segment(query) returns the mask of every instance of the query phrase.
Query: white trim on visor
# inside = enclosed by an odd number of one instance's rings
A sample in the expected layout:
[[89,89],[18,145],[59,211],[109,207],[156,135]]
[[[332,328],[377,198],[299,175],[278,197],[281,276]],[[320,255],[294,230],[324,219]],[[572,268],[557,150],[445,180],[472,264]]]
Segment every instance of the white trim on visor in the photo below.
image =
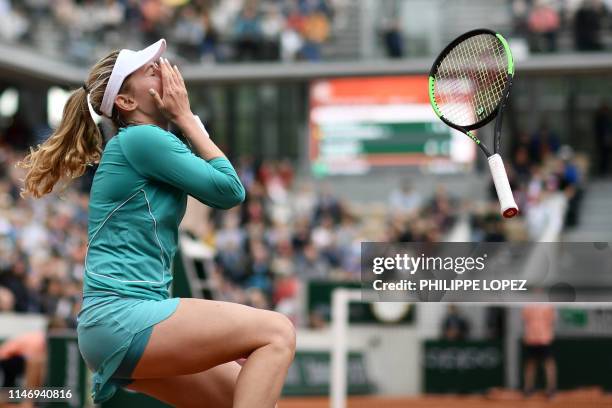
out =
[[160,40],[144,49],[137,51],[126,49],[122,49],[119,54],[106,87],[100,109],[104,116],[111,117],[115,99],[118,94],[122,84],[126,77],[146,64],[159,58],[166,49],[166,42],[164,38]]

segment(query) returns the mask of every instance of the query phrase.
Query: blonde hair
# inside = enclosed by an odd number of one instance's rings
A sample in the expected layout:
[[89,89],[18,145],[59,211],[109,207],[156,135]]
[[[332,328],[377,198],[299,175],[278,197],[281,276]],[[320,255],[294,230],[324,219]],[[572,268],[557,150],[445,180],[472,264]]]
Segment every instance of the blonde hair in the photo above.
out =
[[[22,161],[18,162],[16,166],[27,169],[23,187],[20,194],[22,198],[28,195],[38,198],[53,191],[54,186],[61,180],[66,180],[68,186],[70,181],[84,174],[88,165],[92,165],[99,162],[102,152],[103,137],[90,114],[87,101],[87,95],[89,91],[91,106],[97,114],[101,115],[100,107],[107,84],[120,50],[115,50],[94,65],[85,84],[88,91],[81,87],[71,93],[64,107],[60,124],[44,143],[38,145],[34,148],[30,147],[30,151]],[[121,117],[118,109],[114,106],[111,119],[116,128],[124,126],[125,122]],[[124,91],[128,86],[127,79],[123,82],[120,92]]]

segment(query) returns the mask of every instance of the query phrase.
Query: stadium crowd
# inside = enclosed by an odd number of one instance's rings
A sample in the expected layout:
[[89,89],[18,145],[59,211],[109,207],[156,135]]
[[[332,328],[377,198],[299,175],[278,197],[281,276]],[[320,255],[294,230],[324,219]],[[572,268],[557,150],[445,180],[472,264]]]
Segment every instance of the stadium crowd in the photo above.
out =
[[[196,239],[216,249],[214,275],[221,281],[219,295],[224,299],[282,311],[289,315],[296,315],[299,287],[305,282],[316,279],[358,281],[360,272],[360,242],[365,240],[396,242],[421,241],[442,241],[454,227],[461,213],[470,213],[471,239],[475,241],[535,240],[551,221],[551,207],[559,195],[567,196],[568,210],[564,211],[566,227],[577,224],[578,204],[586,169],[567,147],[562,147],[554,133],[544,125],[536,132],[519,137],[508,164],[511,181],[523,217],[513,222],[502,222],[494,190],[488,203],[478,203],[452,196],[440,185],[429,198],[413,188],[408,180],[391,193],[387,202],[365,206],[339,198],[329,183],[296,182],[295,169],[289,160],[258,162],[246,156],[235,161],[237,170],[248,192],[245,203],[228,211],[209,211],[202,228],[192,233]],[[24,153],[3,142],[0,155],[0,311],[34,312],[47,314],[54,327],[74,327],[80,302],[87,237],[88,191],[93,171],[58,192],[38,200],[22,199],[19,195],[23,170],[14,167]]]
[[[334,16],[343,9],[335,7],[330,0],[194,0],[190,1],[170,0],[86,0],[30,0],[20,1],[0,0],[0,40],[34,46],[49,54],[51,47],[65,59],[75,63],[85,64],[94,62],[99,44],[119,48],[131,47],[136,50],[163,37],[169,41],[169,50],[176,58],[196,62],[204,61],[285,60],[301,59],[315,61],[321,60],[321,46],[329,39]],[[58,37],[55,42],[48,37]]]
[[[530,50],[534,52],[556,52],[562,49],[574,49],[578,51],[600,51],[606,49],[606,41],[610,31],[610,7],[612,3],[608,0],[511,0],[515,33],[527,38]],[[570,40],[565,44],[560,44],[565,39]]]
[[[349,14],[349,0],[55,0],[0,0],[0,41],[11,44],[20,44],[36,48],[41,53],[80,65],[91,64],[111,48],[125,48],[138,49],[163,37],[168,40],[170,57],[180,62],[291,61],[296,60],[320,61],[339,51],[325,53],[323,49],[342,34],[351,36]],[[525,37],[532,52],[554,52],[566,50],[589,51],[606,50],[610,44],[610,0],[509,0],[508,23],[514,26],[512,37]],[[387,16],[379,31],[371,33],[380,37],[380,46],[389,58],[409,57],[410,39],[399,15]]]

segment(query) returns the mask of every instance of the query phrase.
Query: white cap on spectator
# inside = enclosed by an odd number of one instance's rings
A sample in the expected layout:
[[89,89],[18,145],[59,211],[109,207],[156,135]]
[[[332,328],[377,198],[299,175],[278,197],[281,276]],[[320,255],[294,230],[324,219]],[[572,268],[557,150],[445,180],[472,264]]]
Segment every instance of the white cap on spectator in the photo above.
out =
[[121,49],[114,66],[110,78],[106,87],[100,109],[104,116],[111,117],[115,99],[118,94],[122,84],[126,77],[146,64],[157,59],[162,55],[166,48],[166,42],[164,38],[160,40],[142,50],[136,51],[125,49]]

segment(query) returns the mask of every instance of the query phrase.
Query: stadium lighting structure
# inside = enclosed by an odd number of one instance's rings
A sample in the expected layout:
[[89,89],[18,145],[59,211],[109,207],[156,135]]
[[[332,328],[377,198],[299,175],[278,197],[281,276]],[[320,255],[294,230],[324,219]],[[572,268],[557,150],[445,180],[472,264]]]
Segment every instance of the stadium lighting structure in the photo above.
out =
[[0,116],[5,117],[12,117],[17,111],[19,103],[19,92],[14,87],[10,87],[5,89],[0,96]]

